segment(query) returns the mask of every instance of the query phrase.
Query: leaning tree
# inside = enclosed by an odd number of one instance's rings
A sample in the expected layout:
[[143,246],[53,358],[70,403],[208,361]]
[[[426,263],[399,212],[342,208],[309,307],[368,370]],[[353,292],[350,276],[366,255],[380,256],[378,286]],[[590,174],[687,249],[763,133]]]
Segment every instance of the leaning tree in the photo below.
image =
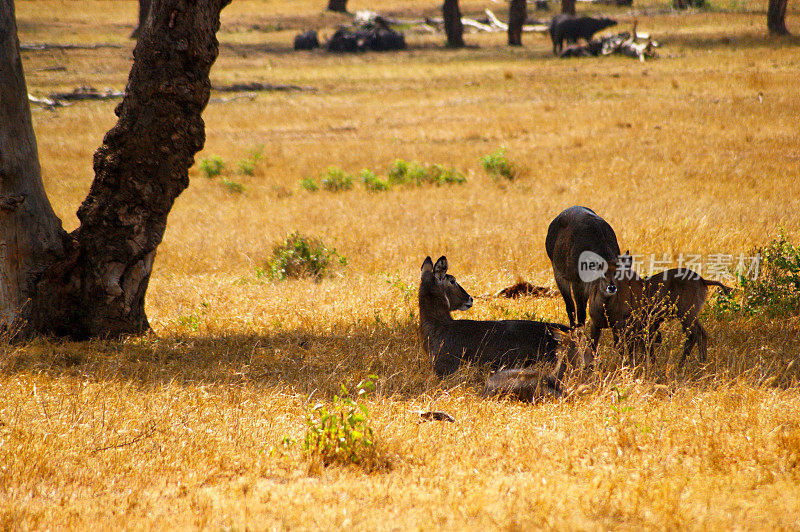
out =
[[144,310],[144,300],[157,248],[163,237],[169,212],[177,196],[188,186],[188,169],[206,140],[202,114],[210,94],[209,71],[218,54],[217,34],[220,11],[231,0],[155,0],[133,53],[134,59],[124,98],[115,110],[118,120],[94,155],[95,176],[89,192],[77,212],[80,224],[71,234],[64,231],[45,194],[19,50],[13,0],[0,0],[0,199],[0,326],[16,337],[49,334],[79,338],[143,333],[150,328]]

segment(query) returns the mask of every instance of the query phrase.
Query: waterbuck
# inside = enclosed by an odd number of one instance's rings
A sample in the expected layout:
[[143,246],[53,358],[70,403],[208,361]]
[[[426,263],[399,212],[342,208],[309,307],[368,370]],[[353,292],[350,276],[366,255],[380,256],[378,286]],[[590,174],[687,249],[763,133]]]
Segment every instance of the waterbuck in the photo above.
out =
[[[555,336],[569,333],[570,329],[566,325],[525,320],[478,321],[474,320],[454,320],[449,313],[454,310],[466,310],[472,306],[472,298],[447,271],[448,265],[446,257],[441,256],[434,265],[430,257],[426,257],[421,268],[421,279],[419,289],[420,337],[423,348],[432,359],[435,373],[440,377],[453,373],[463,364],[469,362],[494,368],[517,367],[540,362],[557,362],[562,355],[556,354],[561,344]],[[566,355],[574,366],[578,359],[578,349],[568,349]],[[583,363],[591,364],[593,354],[587,350]]]
[[[601,276],[606,267],[616,264],[620,251],[615,233],[609,224],[588,207],[573,206],[563,211],[550,223],[545,243],[546,252],[552,264],[556,283],[564,300],[571,327],[584,326],[586,319],[586,307],[589,296],[589,282]],[[594,266],[601,269],[580,272],[580,268],[586,266]],[[577,306],[577,322],[575,315]]]
[[704,279],[698,273],[684,268],[670,269],[643,279],[630,270],[619,271],[612,267],[592,287],[589,308],[591,319],[591,335],[592,347],[596,348],[602,328],[611,328],[617,345],[624,341],[628,350],[645,349],[649,358],[653,354],[654,346],[661,342],[659,327],[666,320],[673,317],[679,320],[686,338],[678,368],[683,367],[687,356],[697,343],[700,362],[707,362],[707,333],[699,321],[698,316],[706,300],[709,286],[719,286],[727,296],[731,289],[719,282]]

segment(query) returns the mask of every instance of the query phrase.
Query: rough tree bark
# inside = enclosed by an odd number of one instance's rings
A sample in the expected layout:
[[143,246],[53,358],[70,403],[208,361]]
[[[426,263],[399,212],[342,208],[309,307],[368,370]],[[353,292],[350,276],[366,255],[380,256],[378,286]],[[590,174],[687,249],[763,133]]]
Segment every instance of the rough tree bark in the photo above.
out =
[[522,46],[522,29],[527,17],[527,0],[511,0],[509,8],[508,37],[508,44],[512,46]]
[[88,195],[77,212],[81,226],[68,235],[52,212],[41,182],[24,78],[19,60],[12,0],[0,0],[0,99],[0,131],[0,279],[3,289],[0,322],[20,338],[42,333],[79,338],[145,333],[149,327],[143,304],[157,247],[163,237],[168,213],[178,195],[188,186],[188,170],[205,141],[204,122],[200,116],[208,101],[210,89],[208,74],[218,52],[219,11],[231,0],[154,0],[148,24],[144,27],[134,51],[134,61],[123,100],[115,111],[120,120],[107,134],[94,156],[95,177]]
[[447,46],[453,48],[460,48],[465,46],[463,38],[463,25],[461,19],[461,14],[457,0],[444,0],[442,9],[443,13],[444,25],[447,38]]
[[327,10],[335,12],[343,13],[347,13],[346,5],[348,0],[329,0]]
[[767,15],[768,27],[769,32],[774,35],[790,35],[785,23],[785,18],[788,0],[769,0],[768,11]]
[[150,9],[151,4],[151,0],[139,0],[139,7],[138,24],[130,36],[131,39],[137,39],[145,26]]
[[576,15],[575,0],[562,0],[561,5],[561,13],[565,14]]

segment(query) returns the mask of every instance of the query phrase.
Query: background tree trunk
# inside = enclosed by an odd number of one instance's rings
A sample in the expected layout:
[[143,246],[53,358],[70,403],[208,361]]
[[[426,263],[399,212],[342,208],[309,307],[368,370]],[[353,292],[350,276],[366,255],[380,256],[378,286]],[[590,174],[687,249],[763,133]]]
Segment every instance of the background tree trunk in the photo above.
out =
[[57,257],[63,256],[63,243],[66,235],[61,229],[61,222],[56,216],[47,198],[42,181],[36,141],[32,125],[27,89],[21,62],[13,2],[1,1],[0,6],[0,109],[0,329],[17,330],[22,324],[24,312],[30,308],[28,301],[35,282],[35,273],[43,270]]
[[768,19],[768,29],[771,34],[776,35],[788,35],[790,34],[785,24],[785,17],[788,1],[789,0],[769,0],[767,19]]
[[145,26],[150,9],[151,4],[151,0],[139,0],[139,8],[138,25],[132,33],[130,38],[137,39],[142,30]]
[[575,0],[562,0],[561,5],[561,13],[572,15],[576,14],[575,4]]
[[527,17],[527,0],[511,0],[509,8],[508,37],[508,44],[512,46],[522,46],[522,29]]
[[343,13],[347,13],[346,5],[348,0],[329,0],[327,10],[335,12]]
[[445,0],[442,8],[443,12],[444,25],[447,38],[447,47],[456,48],[464,47],[463,32],[463,25],[461,21],[461,14],[457,0]]
[[[55,215],[46,216],[38,196],[47,201],[30,168],[36,159],[35,149],[22,153],[28,162],[24,172],[7,179],[4,164],[2,196],[14,202],[18,191],[34,190],[10,211],[4,209],[0,221],[4,258],[1,266],[3,279],[18,280],[11,288],[17,307],[13,324],[23,337],[41,333],[80,338],[141,333],[149,329],[143,303],[157,247],[163,237],[168,214],[177,196],[188,186],[188,169],[206,140],[201,115],[211,93],[208,74],[218,52],[217,34],[220,11],[230,0],[154,0],[149,20],[133,52],[134,60],[124,98],[115,111],[119,119],[94,155],[95,178],[89,193],[77,212],[81,227],[65,236]],[[1,108],[25,106],[22,112],[31,122],[21,67],[2,79],[4,88],[9,77],[20,87],[9,101],[4,93]],[[29,246],[14,248],[13,236],[22,234],[23,244],[42,234],[55,244],[47,248],[46,261],[41,258],[38,250]],[[0,120],[0,140],[16,134],[16,121]],[[4,40],[0,56],[19,57],[15,30],[11,49]],[[12,8],[10,25],[2,13],[0,34],[6,36],[5,28],[14,29]],[[26,225],[21,213],[36,217]]]

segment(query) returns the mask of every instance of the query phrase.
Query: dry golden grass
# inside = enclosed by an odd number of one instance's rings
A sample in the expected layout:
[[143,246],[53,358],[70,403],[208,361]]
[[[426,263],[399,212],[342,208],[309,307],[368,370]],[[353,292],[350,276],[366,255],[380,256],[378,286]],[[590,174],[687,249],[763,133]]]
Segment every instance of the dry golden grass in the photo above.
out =
[[[739,10],[658,15],[664,4],[642,4],[653,16],[638,15],[639,27],[663,42],[660,59],[643,64],[628,59],[554,60],[546,37],[525,34],[523,50],[504,47],[504,35],[467,35],[468,50],[443,50],[443,36],[408,35],[409,51],[349,56],[291,52],[291,39],[299,28],[336,26],[339,16],[320,13],[321,1],[236,1],[224,11],[220,53],[212,82],[263,81],[313,86],[314,92],[265,93],[207,107],[207,146],[197,159],[220,155],[228,165],[226,176],[247,188],[238,195],[192,168],[190,188],[175,203],[148,292],[147,309],[155,335],[121,342],[36,341],[22,346],[0,345],[0,523],[5,528],[223,528],[662,529],[799,528],[800,524],[800,394],[797,389],[800,321],[704,317],[710,336],[709,365],[690,359],[685,373],[673,371],[680,335],[670,328],[656,364],[648,371],[625,368],[606,340],[600,370],[566,400],[532,406],[476,398],[480,375],[471,369],[440,383],[416,343],[416,284],[424,255],[448,255],[452,272],[473,296],[491,293],[522,276],[539,284],[553,284],[543,243],[548,222],[572,203],[591,206],[615,227],[622,247],[640,253],[746,253],[784,229],[789,239],[800,240],[800,94],[796,39],[769,40],[761,3],[729,3]],[[29,90],[38,95],[82,85],[122,88],[128,75],[135,5],[132,1],[16,1],[21,42],[113,43],[122,48],[22,52]],[[356,467],[318,468],[303,459],[298,449],[269,454],[284,436],[302,440],[308,398],[329,400],[341,382],[351,387],[371,372],[379,376],[377,394],[367,402],[387,467],[369,474]],[[81,103],[54,111],[32,110],[46,186],[56,211],[70,230],[92,178],[92,154],[114,121],[113,103]],[[381,192],[308,193],[297,184],[334,164],[353,174],[367,167],[382,173],[396,158],[453,166],[469,178],[466,185]],[[324,239],[348,259],[348,266],[324,281],[268,282],[255,277],[274,244],[295,230]],[[482,319],[530,315],[565,322],[561,299],[481,300],[465,316]],[[502,147],[521,170],[515,183],[496,183],[481,169],[479,158]],[[416,410],[445,409],[457,422],[416,424]],[[404,17],[437,9],[394,0],[383,8]],[[237,162],[263,145],[254,176],[236,175]],[[629,28],[633,15],[605,7]],[[790,4],[789,28],[800,28],[796,7]],[[471,1],[461,7],[478,14],[486,5]],[[352,0],[352,10],[370,6]]]

